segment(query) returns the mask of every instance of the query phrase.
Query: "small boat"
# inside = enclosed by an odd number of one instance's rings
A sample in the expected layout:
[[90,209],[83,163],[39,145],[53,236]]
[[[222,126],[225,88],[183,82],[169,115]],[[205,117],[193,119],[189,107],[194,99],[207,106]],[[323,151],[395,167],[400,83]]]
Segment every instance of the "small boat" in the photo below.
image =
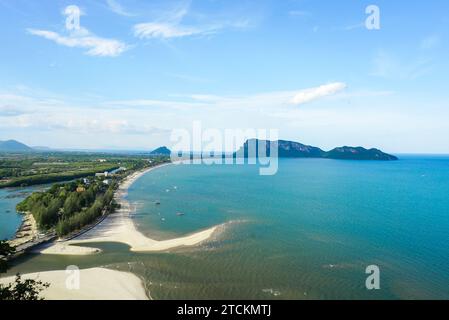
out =
[[156,201],[155,203],[156,205],[160,205],[161,204],[160,201]]
[[177,216],[184,216],[185,214],[181,212],[176,213]]

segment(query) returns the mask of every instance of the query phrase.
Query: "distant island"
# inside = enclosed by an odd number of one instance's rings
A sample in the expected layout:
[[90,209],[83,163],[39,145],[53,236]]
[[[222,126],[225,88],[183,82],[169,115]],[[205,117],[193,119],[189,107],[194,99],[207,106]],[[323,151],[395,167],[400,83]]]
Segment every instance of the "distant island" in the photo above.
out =
[[[306,145],[297,142],[280,140],[278,141],[278,156],[281,158],[320,158],[329,159],[352,160],[366,160],[389,161],[394,161],[399,159],[396,156],[385,153],[378,149],[372,148],[373,149],[368,149],[361,147],[351,147],[347,146],[335,148],[329,151],[325,151],[317,147]],[[270,153],[270,141],[254,139],[249,139],[244,144],[234,155],[243,154],[246,159],[248,156],[248,146],[253,143],[258,151],[259,145],[265,143],[268,156]]]
[[160,147],[150,152],[150,155],[153,156],[170,156],[171,154],[171,150],[170,150],[165,146],[161,147]]

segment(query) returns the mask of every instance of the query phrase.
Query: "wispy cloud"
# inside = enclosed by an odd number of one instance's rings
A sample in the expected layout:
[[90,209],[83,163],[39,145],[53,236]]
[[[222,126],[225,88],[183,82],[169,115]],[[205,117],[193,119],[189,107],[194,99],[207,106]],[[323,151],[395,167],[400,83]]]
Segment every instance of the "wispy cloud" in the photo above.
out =
[[28,113],[28,111],[18,106],[10,105],[0,105],[0,117],[13,117]]
[[300,91],[292,98],[291,102],[296,105],[304,104],[327,96],[333,95],[344,90],[347,86],[345,83],[337,82],[335,83],[327,84],[321,86]]
[[311,13],[309,11],[299,10],[292,10],[287,13],[291,16],[300,17],[306,17],[311,16]]
[[135,37],[143,39],[156,39],[154,38],[165,39],[187,37],[191,36],[208,35],[214,34],[224,29],[228,28],[237,29],[247,28],[252,25],[248,18],[242,19],[232,19],[222,20],[218,19],[212,22],[203,22],[205,15],[197,14],[190,16],[195,17],[202,16],[201,22],[186,24],[183,21],[186,16],[190,14],[190,3],[187,2],[166,12],[165,14],[161,14],[160,18],[152,21],[136,24],[133,28]]
[[211,33],[215,30],[207,27],[202,29],[193,27],[176,25],[168,23],[154,22],[150,22],[148,23],[144,23],[138,24],[134,26],[134,33],[136,37],[141,38],[175,38],[196,35]]
[[[138,97],[133,100],[122,100],[108,101],[103,97],[97,97],[92,100],[87,96],[74,98],[41,91],[11,89],[11,92],[0,92],[0,134],[29,141],[36,145],[49,145],[55,147],[99,148],[108,143],[128,148],[155,147],[162,144],[170,145],[170,133],[172,128],[190,128],[192,121],[201,120],[211,128],[245,128],[249,122],[256,128],[281,128],[284,136],[301,137],[305,139],[307,133],[312,135],[317,131],[328,130],[329,136],[336,141],[325,143],[338,144],[338,138],[348,143],[347,138],[358,137],[357,133],[374,128],[379,132],[379,127],[385,130],[405,121],[403,112],[393,120],[390,114],[392,102],[390,98],[384,101],[383,96],[392,94],[390,92],[360,91],[337,91],[343,88],[343,83],[306,89],[252,93],[232,96],[215,95],[210,93],[183,95],[169,95],[166,100],[151,99],[151,97]],[[312,103],[311,107],[297,108],[292,102],[293,98],[302,96],[299,102]],[[342,127],[352,129],[353,134],[349,137],[343,133],[339,133]],[[439,116],[439,126],[446,128],[443,123],[448,118]],[[360,138],[354,144],[367,141]],[[424,120],[416,118],[417,124]],[[358,106],[354,108],[349,102]]]
[[72,34],[65,36],[53,31],[33,29],[26,29],[30,34],[42,37],[46,39],[51,40],[60,45],[71,47],[83,48],[88,49],[85,54],[92,56],[107,56],[114,57],[118,56],[128,49],[127,45],[119,40],[102,38],[92,34],[86,30],[82,35],[76,34]]
[[441,42],[441,40],[439,36],[437,35],[430,35],[423,39],[420,46],[422,48],[420,49],[429,50],[438,47]]
[[293,91],[277,91],[235,96],[224,96],[209,94],[201,94],[181,95],[175,96],[178,100],[155,100],[139,99],[133,100],[111,101],[105,103],[105,106],[113,107],[142,108],[167,108],[181,110],[197,110],[204,108],[217,110],[218,109],[228,110],[233,109],[240,110],[263,109],[263,108],[274,109],[281,107],[285,107],[289,108],[293,105],[300,105],[308,103],[342,92],[347,86],[345,83],[337,82],[311,88]]
[[106,3],[109,9],[113,12],[119,15],[129,17],[135,16],[135,14],[128,12],[118,1],[114,0],[106,0]]
[[348,25],[343,27],[343,30],[348,31],[354,30],[357,29],[361,29],[365,27],[365,23],[363,22],[359,22],[361,23],[351,24],[353,25]]
[[[95,35],[85,28],[80,27],[80,28],[72,30],[66,30],[66,34],[61,34],[54,31],[30,28],[27,29],[29,34],[45,38],[63,46],[75,48],[82,48],[87,49],[86,54],[91,56],[114,57],[118,56],[127,50],[130,47],[121,41],[114,39],[103,38]],[[67,14],[67,10],[72,6],[68,6],[63,14]]]
[[416,79],[425,75],[433,69],[432,60],[428,58],[419,58],[404,60],[406,59],[399,59],[392,54],[384,50],[379,50],[374,57],[372,61],[372,71],[369,75],[384,78],[411,80]]
[[38,97],[34,95],[22,95],[14,93],[0,93],[0,127],[4,128],[21,128],[45,130],[65,130],[69,133],[86,133],[91,134],[100,133],[123,134],[168,134],[168,130],[159,128],[151,124],[140,121],[135,121],[138,115],[118,109],[106,110],[102,108],[72,104],[65,101],[56,99],[50,96],[46,97]]

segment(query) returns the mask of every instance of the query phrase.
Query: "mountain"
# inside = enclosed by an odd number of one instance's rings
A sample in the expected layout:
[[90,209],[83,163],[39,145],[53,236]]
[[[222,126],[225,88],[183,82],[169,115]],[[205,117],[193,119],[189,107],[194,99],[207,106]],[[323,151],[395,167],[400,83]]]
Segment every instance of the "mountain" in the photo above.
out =
[[151,152],[150,151],[150,155],[159,156],[170,156],[171,154],[171,149],[170,151],[167,147],[163,146],[156,149]]
[[[278,156],[282,158],[321,158],[326,153],[319,148],[302,144],[297,142],[288,141],[282,140],[278,140]],[[269,141],[254,139],[248,139],[244,144],[237,153],[244,152],[246,159],[248,156],[248,149],[250,145],[255,147],[258,153],[260,143],[266,143],[266,148],[268,156],[270,153],[270,146]]]
[[[278,156],[281,158],[323,158],[330,159],[353,160],[378,160],[385,161],[398,160],[398,158],[392,155],[383,152],[377,149],[366,149],[362,147],[338,147],[327,152],[317,147],[302,144],[297,142],[280,140],[278,142]],[[246,159],[248,156],[248,150],[250,145],[254,145],[256,148],[256,155],[258,151],[259,145],[264,144],[266,145],[267,155],[270,156],[270,145],[268,140],[249,139],[244,144],[234,155],[240,155],[243,153]]]
[[362,147],[351,147],[345,146],[343,147],[336,148],[326,153],[326,157],[332,159],[340,159],[344,160],[346,159],[350,160],[354,159],[361,160],[381,160],[386,161],[397,160],[399,159],[395,156],[385,153],[378,149],[373,148],[371,149],[366,149]]
[[278,140],[278,153],[280,157],[291,157],[296,158],[300,157],[311,158],[317,158],[322,157],[325,152],[319,148],[295,142],[290,141]]
[[15,152],[32,151],[33,149],[26,145],[20,142],[13,140],[10,140],[6,141],[0,141],[0,151],[5,152]]

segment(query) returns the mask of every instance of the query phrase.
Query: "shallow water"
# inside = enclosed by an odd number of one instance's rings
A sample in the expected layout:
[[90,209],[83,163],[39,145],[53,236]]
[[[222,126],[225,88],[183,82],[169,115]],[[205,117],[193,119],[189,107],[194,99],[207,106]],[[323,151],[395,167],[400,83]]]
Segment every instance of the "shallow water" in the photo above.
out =
[[20,225],[22,221],[22,215],[17,213],[15,207],[19,203],[34,191],[39,190],[46,188],[46,186],[39,186],[41,187],[17,188],[12,188],[0,189],[0,239],[9,239],[14,237],[16,231]]
[[[278,174],[274,176],[259,176],[256,166],[167,166],[148,173],[131,186],[128,196],[129,201],[136,206],[135,221],[141,231],[154,238],[163,239],[183,235],[226,222],[225,227],[210,241],[198,247],[177,249],[164,253],[137,254],[129,252],[126,246],[118,244],[101,244],[102,254],[91,257],[29,256],[17,261],[11,273],[58,269],[73,264],[82,267],[105,266],[133,272],[142,277],[153,298],[160,299],[218,298],[303,299],[380,299],[449,298],[449,244],[447,240],[449,227],[449,158],[402,157],[396,162],[341,161],[314,159],[289,159],[280,161]],[[381,271],[381,290],[369,291],[365,288],[365,267],[373,264],[379,266]]]

